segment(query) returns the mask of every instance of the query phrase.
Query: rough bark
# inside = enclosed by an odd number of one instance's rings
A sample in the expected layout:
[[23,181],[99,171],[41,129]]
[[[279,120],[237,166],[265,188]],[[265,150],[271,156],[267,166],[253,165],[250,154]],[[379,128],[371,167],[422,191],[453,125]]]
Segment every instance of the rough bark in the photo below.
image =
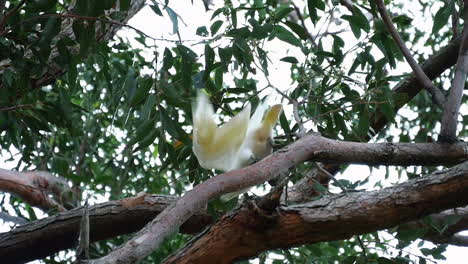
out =
[[411,180],[396,186],[373,192],[360,192],[328,196],[304,204],[285,207],[279,207],[275,214],[269,215],[264,214],[252,203],[246,203],[239,209],[225,216],[208,230],[194,239],[175,255],[167,259],[164,263],[227,263],[252,257],[263,251],[325,241],[346,239],[358,234],[366,233],[387,228],[434,213],[451,208],[468,205],[468,161],[448,170],[437,172],[429,176]]
[[11,171],[3,169],[0,169],[0,191],[8,192],[21,198],[25,202],[46,211],[53,209],[64,211],[67,203],[72,203],[76,198],[72,189],[68,185],[67,181],[61,177],[57,177],[47,172],[40,171],[22,172]]
[[196,212],[205,206],[209,200],[216,198],[225,193],[233,192],[265,182],[285,172],[290,168],[307,160],[333,162],[354,162],[358,163],[395,165],[426,164],[441,164],[445,158],[459,163],[467,159],[466,147],[464,143],[453,145],[444,145],[432,143],[418,144],[378,143],[372,144],[336,141],[315,135],[308,135],[276,152],[257,163],[245,168],[227,172],[212,178],[196,186],[188,192],[173,205],[159,215],[132,238],[123,245],[106,256],[89,262],[92,263],[131,263],[139,261],[148,255],[159,246],[166,237],[176,232],[179,227]]
[[[441,75],[446,70],[455,65],[458,57],[458,51],[460,47],[461,37],[458,37],[452,41],[446,46],[442,48],[436,53],[423,62],[421,63],[421,67],[425,74],[432,80]],[[423,88],[419,83],[415,75],[413,73],[411,76],[401,81],[392,89],[393,97],[396,98],[394,110],[396,112],[418,94]],[[369,131],[374,135],[380,132],[389,122],[383,113],[377,107],[377,114],[370,118],[373,131]]]
[[[53,216],[35,221],[18,227],[9,232],[0,234],[0,258],[2,263],[22,263],[36,259],[43,258],[59,251],[71,248],[77,245],[80,223],[84,210],[80,207],[69,211],[63,212]],[[90,235],[90,242],[102,240],[137,231],[177,199],[171,196],[157,195],[141,195],[134,198],[108,202],[89,207],[89,218],[91,230]],[[191,218],[179,229],[183,233],[193,234],[199,232],[211,222],[212,218],[208,214],[198,213]]]
[[[0,258],[8,263],[24,262],[44,257],[63,250],[76,246],[79,229],[79,224],[83,215],[81,207],[60,214],[26,224],[6,233],[0,234]],[[160,195],[141,195],[136,197],[122,200],[109,202],[89,207],[90,216],[91,237],[92,242],[111,238],[119,235],[132,233],[138,230],[175,201],[177,197]],[[462,217],[459,222],[452,226],[442,235],[435,232],[428,233],[422,238],[438,243],[458,242],[448,240],[457,232],[468,228],[467,208],[459,208],[430,216],[438,223],[442,223],[447,216],[456,214]],[[200,210],[181,226],[180,233],[194,234],[199,232],[214,220],[210,216]],[[261,225],[274,219],[270,217],[264,218],[269,213],[259,213],[259,208],[246,207],[247,217],[256,216],[251,218],[252,221],[261,221],[254,225]],[[401,228],[409,229],[427,227],[422,221],[415,221],[409,223]],[[237,214],[232,213],[222,219],[224,224],[229,226],[238,224],[237,216],[232,218],[233,223],[227,223],[225,219]],[[294,207],[284,207],[280,210],[286,211]],[[232,249],[237,249],[243,245],[233,245]],[[250,231],[246,229],[242,233]],[[358,193],[363,195],[367,193]],[[245,228],[245,226],[238,227]]]

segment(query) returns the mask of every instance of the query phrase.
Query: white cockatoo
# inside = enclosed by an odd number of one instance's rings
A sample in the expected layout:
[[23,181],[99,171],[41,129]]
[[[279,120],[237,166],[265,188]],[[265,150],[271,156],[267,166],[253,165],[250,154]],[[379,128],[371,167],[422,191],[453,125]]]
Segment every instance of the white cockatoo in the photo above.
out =
[[[215,169],[226,171],[242,168],[262,159],[272,153],[272,135],[273,129],[278,120],[282,110],[282,106],[280,104],[269,107],[265,104],[260,104],[251,119],[250,116],[250,104],[227,122],[218,127],[215,121],[215,116],[213,108],[207,97],[204,93],[199,92],[193,114],[193,151],[199,162],[202,167],[208,169]],[[228,200],[247,190],[242,190],[238,192],[226,194],[221,197],[224,200]]]

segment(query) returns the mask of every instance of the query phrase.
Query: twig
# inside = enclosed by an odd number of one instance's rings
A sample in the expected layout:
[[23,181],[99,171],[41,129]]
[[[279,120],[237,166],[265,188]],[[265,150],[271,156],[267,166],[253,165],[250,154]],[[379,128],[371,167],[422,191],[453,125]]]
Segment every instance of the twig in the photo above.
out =
[[[467,75],[468,67],[468,29],[466,24],[463,29],[461,42],[457,61],[455,74],[447,101],[447,104],[442,117],[441,130],[439,141],[452,143],[456,141],[457,119],[459,112],[462,97]],[[464,9],[464,21],[468,21],[468,4],[465,0]]]
[[432,96],[433,101],[442,109],[444,109],[445,102],[445,98],[442,92],[436,87],[434,85],[424,72],[418,63],[414,59],[411,55],[409,50],[406,46],[398,33],[395,28],[382,0],[375,0],[380,14],[385,25],[388,30],[403,54],[409,64],[413,70],[418,80],[424,87]]
[[0,112],[2,111],[6,111],[15,110],[20,108],[31,107],[35,106],[38,103],[34,103],[32,104],[26,104],[13,106],[2,108],[0,108]]
[[89,211],[87,201],[83,209],[83,213],[80,225],[79,242],[76,252],[77,258],[77,262],[79,263],[83,260],[88,260],[89,258],[89,247],[90,239],[89,234],[90,230],[89,215]]
[[292,98],[280,90],[276,87],[273,87],[279,94],[288,100],[293,104],[293,113],[295,120],[299,127],[299,133],[296,135],[300,138],[303,137],[306,133],[306,129],[305,129],[302,121],[300,117],[298,112],[299,112],[298,108],[299,104],[298,101],[293,98]]
[[453,7],[451,16],[452,28],[452,35],[453,33],[452,39],[454,39],[458,37],[458,33],[459,19],[459,11],[458,13],[455,7],[455,0],[450,1],[452,2],[454,6]]
[[314,38],[309,31],[305,25],[305,22],[300,10],[292,1],[291,4],[295,10],[295,11],[300,22],[306,33],[308,38],[314,46],[317,46]]
[[361,239],[360,235],[357,235],[355,236],[362,250],[362,252],[363,256],[367,256],[367,251],[365,246],[362,240]]
[[345,186],[340,183],[342,182],[339,181],[331,174],[326,170],[321,167],[317,162],[314,162],[315,165],[318,171],[325,175],[330,179],[334,181],[343,192],[343,193],[347,194],[347,190]]

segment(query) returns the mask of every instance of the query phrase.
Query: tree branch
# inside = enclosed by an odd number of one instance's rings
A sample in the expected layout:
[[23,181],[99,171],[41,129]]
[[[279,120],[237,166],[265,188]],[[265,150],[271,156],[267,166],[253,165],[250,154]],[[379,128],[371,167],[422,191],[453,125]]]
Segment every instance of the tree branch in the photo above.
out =
[[400,49],[407,61],[413,70],[416,76],[419,81],[424,87],[432,96],[433,101],[442,109],[444,109],[445,102],[445,98],[443,94],[432,82],[426,75],[418,63],[414,59],[403,41],[396,30],[387,12],[384,4],[382,0],[375,0],[380,14],[384,23],[388,30]]
[[[80,228],[80,222],[83,216],[83,206],[47,218],[34,221],[18,227],[6,233],[0,233],[0,258],[3,263],[22,263],[45,257],[62,250],[73,248],[76,244]],[[93,242],[135,232],[140,229],[162,211],[175,201],[177,197],[162,195],[139,195],[139,196],[116,201],[112,201],[92,206],[89,206],[90,242]],[[181,226],[180,232],[190,234],[198,233],[212,221],[212,217],[206,213],[198,212]]]
[[166,260],[165,263],[229,263],[249,258],[255,256],[260,252],[280,248],[289,248],[294,246],[319,242],[346,239],[358,234],[373,232],[384,229],[446,209],[468,204],[468,196],[464,194],[468,191],[468,161],[448,170],[436,172],[431,175],[408,181],[396,186],[377,191],[350,193],[343,195],[331,195],[304,204],[278,208],[277,212],[267,217],[258,213],[251,203],[244,203],[241,208],[225,216],[200,236],[196,237],[186,245],[188,246]]
[[[430,79],[434,79],[456,63],[462,37],[458,37],[422,63],[421,67]],[[308,177],[305,177],[288,189],[289,201],[293,201],[297,202],[306,200],[317,195],[316,191],[313,187],[314,183],[318,181],[324,186],[328,186],[328,179],[329,178],[313,169]],[[423,89],[414,74],[413,74],[398,83],[392,90],[393,97],[399,99],[395,101],[394,111],[396,112],[418,94]],[[386,116],[377,105],[376,113],[370,117],[371,124],[370,135],[375,135],[384,129],[389,122]],[[339,172],[339,166],[331,164],[325,164],[324,168],[332,174]],[[365,139],[370,140],[371,136]]]
[[[443,115],[441,125],[441,131],[439,141],[446,142],[455,142],[457,138],[456,133],[458,121],[457,120],[466,80],[468,68],[468,29],[465,23],[465,25],[462,34],[462,42],[460,46],[456,69],[454,78],[446,106]],[[468,21],[468,4],[465,0],[464,9],[464,21]]]
[[[64,179],[60,177],[57,177],[47,172],[40,171],[22,172],[11,171],[3,169],[0,169],[0,190],[11,193],[19,197],[27,203],[33,206],[35,206],[45,211],[52,209],[56,209],[63,212],[67,206],[69,209],[77,198],[73,190],[68,186],[68,182]],[[53,195],[54,199],[48,196]]]
[[188,192],[172,206],[163,212],[131,239],[108,255],[98,259],[90,261],[90,263],[114,263],[118,260],[127,263],[132,263],[141,260],[158,248],[164,239],[178,230],[179,226],[192,216],[194,212],[198,211],[205,207],[208,201],[226,193],[233,192],[265,182],[285,172],[290,168],[306,160],[317,161],[325,161],[329,163],[339,163],[350,162],[354,163],[407,165],[414,164],[422,165],[448,163],[457,163],[467,159],[468,155],[465,151],[467,147],[463,142],[454,145],[431,143],[410,144],[380,143],[369,144],[363,143],[337,141],[314,135],[308,135],[288,146],[270,155],[261,161],[248,167],[227,172],[209,179]]
[[[31,222],[6,233],[0,234],[0,259],[8,263],[24,262],[47,256],[60,250],[71,248],[75,246],[84,209],[81,207],[43,219]],[[118,201],[113,201],[91,206],[89,210],[89,219],[92,230],[90,234],[90,242],[106,239],[120,235],[134,232],[150,221],[158,214],[176,201],[177,197],[161,195],[139,195],[139,196]],[[209,214],[199,211],[181,226],[180,232],[191,234],[198,233],[213,220]],[[447,229],[452,232],[466,228],[467,221],[463,217],[459,222]],[[252,208],[263,217],[271,218],[267,222],[263,221],[256,224],[262,225],[276,219],[277,216],[271,214],[271,211],[259,213],[258,208]],[[433,217],[443,217],[454,214],[453,209],[436,215]],[[434,179],[449,174],[452,169],[441,174],[434,173]],[[465,209],[459,207],[455,212],[460,215],[465,215]],[[400,192],[418,195],[412,188]],[[365,195],[360,200],[365,201],[367,193],[363,192],[358,194],[353,193],[349,195]],[[249,232],[248,226],[241,226],[246,230],[238,231],[242,234]],[[229,225],[239,225],[236,216]],[[414,222],[413,228],[420,228],[420,222]],[[291,207],[282,207],[280,212],[288,211]],[[230,213],[220,221],[224,221],[235,213]],[[367,208],[367,203],[361,203],[362,208]],[[340,199],[348,197],[339,195],[335,197]],[[451,192],[447,191],[445,195],[449,196]],[[336,209],[343,210],[338,205]],[[299,230],[301,226],[293,228]],[[363,209],[357,209],[360,213]],[[233,248],[239,248],[238,244]],[[438,188],[434,183],[434,188]],[[385,218],[380,219],[385,222]],[[380,207],[387,210],[388,208]],[[269,228],[277,228],[273,226]],[[426,177],[419,178],[426,179]]]

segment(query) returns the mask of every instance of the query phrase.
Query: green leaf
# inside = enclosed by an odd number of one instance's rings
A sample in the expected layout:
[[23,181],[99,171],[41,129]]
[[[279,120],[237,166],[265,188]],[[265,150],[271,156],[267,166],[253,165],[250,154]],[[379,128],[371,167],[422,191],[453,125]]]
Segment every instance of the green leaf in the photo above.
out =
[[49,45],[49,44],[53,37],[57,35],[59,33],[61,24],[61,19],[57,17],[49,17],[47,21],[46,25],[42,33],[40,41],[39,40],[40,45]]
[[237,38],[247,39],[249,37],[253,37],[252,33],[247,26],[245,27],[243,27],[236,29],[229,30],[226,35],[230,37]]
[[[218,51],[219,56],[221,60],[221,63],[226,65],[230,64],[230,60],[231,60],[233,54],[232,49],[233,48],[228,47],[226,48],[219,48]],[[224,70],[227,71],[227,68]]]
[[134,70],[130,67],[127,73],[124,85],[125,86],[125,90],[127,93],[127,97],[130,102],[131,102],[134,96],[136,91],[137,81],[136,74]]
[[290,56],[284,57],[279,60],[282,61],[294,64],[298,63],[298,61],[295,57]]
[[132,138],[127,144],[127,148],[131,147],[137,143],[143,140],[147,135],[151,134],[152,131],[157,130],[155,126],[156,117],[152,117],[154,118],[146,120],[144,122],[139,125],[134,133],[133,132]]
[[34,1],[31,1],[27,3],[30,8],[37,12],[41,12],[47,11],[54,8],[57,3],[57,0],[38,0]]
[[281,113],[279,121],[280,121],[281,128],[284,130],[285,134],[289,135],[291,134],[291,130],[289,126],[289,123],[285,115],[284,111],[281,112],[283,113]]
[[213,22],[211,26],[210,27],[211,36],[214,36],[218,31],[221,26],[222,26],[223,22],[222,20],[218,20],[214,22]]
[[392,260],[384,257],[380,257],[377,259],[377,263],[380,264],[395,264],[395,261]]
[[309,17],[314,25],[316,24],[319,18],[316,10],[319,9],[323,11],[325,8],[325,3],[321,0],[308,0],[307,2],[307,6],[309,14]]
[[323,194],[328,192],[328,189],[324,186],[321,184],[317,182],[318,183],[314,183],[312,187],[313,187],[313,189],[319,193]]
[[173,25],[173,34],[175,34],[177,33],[179,29],[178,24],[178,16],[173,9],[169,8],[171,7],[166,6],[165,8]]
[[354,5],[353,8],[353,19],[358,27],[362,29],[366,32],[369,32],[370,30],[370,24],[366,16],[365,16],[357,5]]
[[204,52],[205,54],[205,72],[203,78],[205,81],[209,78],[209,75],[212,69],[213,69],[213,65],[215,56],[214,50],[207,44],[206,43]]
[[144,98],[145,98],[148,96],[149,92],[153,85],[153,79],[149,78],[143,78],[145,79],[140,79],[140,81],[135,93],[131,100],[130,106],[134,106],[142,102]]
[[407,229],[399,230],[397,235],[396,237],[401,240],[410,242],[411,241],[415,240],[421,237],[425,234],[427,233],[427,229],[426,229],[420,228],[422,229]]
[[5,68],[4,72],[3,70],[2,78],[4,83],[5,83],[9,86],[11,86],[13,82],[14,78],[14,74],[13,73],[9,68]]
[[159,105],[159,110],[161,123],[161,127],[166,131],[174,138],[178,139],[179,137],[177,130],[174,124],[178,123],[174,121],[169,117],[169,116],[166,109],[164,107],[160,106]]
[[277,22],[281,20],[285,17],[291,12],[294,11],[294,8],[286,6],[280,6],[280,7],[276,9],[274,14],[273,15],[273,16]]
[[445,216],[444,222],[447,226],[451,226],[459,222],[463,217],[459,215],[450,215],[446,217]]
[[173,56],[171,51],[166,47],[164,51],[163,58],[163,65],[162,69],[166,71],[170,69],[173,65],[173,60],[174,62]]
[[77,0],[75,5],[76,9],[76,14],[79,15],[88,15],[88,6],[91,2],[87,0]]
[[355,17],[357,16],[343,15],[341,18],[349,22],[351,29],[351,30],[357,39],[359,39],[361,34],[361,28],[359,20]]
[[393,94],[391,90],[386,86],[382,87],[382,88],[384,95],[382,99],[386,100],[389,103],[385,103],[381,104],[381,110],[384,114],[388,121],[392,123],[394,122],[395,113],[394,109]]
[[219,8],[213,12],[213,16],[212,14],[211,19],[212,20],[217,16],[224,11],[226,10],[224,9],[226,8],[223,7]]
[[256,39],[263,39],[269,36],[273,28],[273,25],[268,23],[267,24],[260,26],[255,26],[252,31],[251,36]]
[[442,27],[450,23],[448,22],[449,18],[453,9],[447,4],[446,4],[438,10],[434,16],[434,21],[432,29],[432,34],[439,32]]
[[230,8],[231,20],[231,21],[233,28],[237,28],[237,10],[233,8]]
[[164,16],[163,15],[159,7],[158,8],[158,4],[154,3],[156,4],[150,5],[150,7],[153,11],[154,13],[160,16]]
[[217,67],[215,71],[215,82],[214,82],[217,89],[220,90],[222,88],[223,84],[223,77],[224,73],[222,68],[221,67]]
[[279,25],[274,26],[274,28],[277,38],[292,45],[299,47],[301,46],[301,43],[299,39],[292,33],[283,27]]
[[197,58],[197,54],[194,52],[189,48],[183,45],[177,45],[177,48],[180,54],[184,60],[191,62],[195,62]]
[[362,138],[366,136],[368,132],[370,126],[369,113],[368,105],[362,105],[362,106],[359,112],[359,118],[357,130],[358,131],[358,135]]
[[290,21],[288,21],[284,22],[286,26],[287,26],[303,40],[307,40],[308,39],[308,35],[307,32],[302,26]]
[[148,118],[150,118],[151,114],[154,109],[154,107],[156,104],[156,95],[154,94],[150,94],[146,99],[145,103],[142,108],[142,117],[143,119]]
[[134,153],[138,151],[147,147],[152,144],[160,133],[159,133],[158,129],[154,129],[150,131],[149,130],[149,134],[145,134],[145,137],[139,142],[137,147],[133,150],[131,151]]
[[201,26],[203,27],[198,27],[196,31],[196,35],[198,35],[204,37],[208,36],[209,33],[208,32],[206,26]]

